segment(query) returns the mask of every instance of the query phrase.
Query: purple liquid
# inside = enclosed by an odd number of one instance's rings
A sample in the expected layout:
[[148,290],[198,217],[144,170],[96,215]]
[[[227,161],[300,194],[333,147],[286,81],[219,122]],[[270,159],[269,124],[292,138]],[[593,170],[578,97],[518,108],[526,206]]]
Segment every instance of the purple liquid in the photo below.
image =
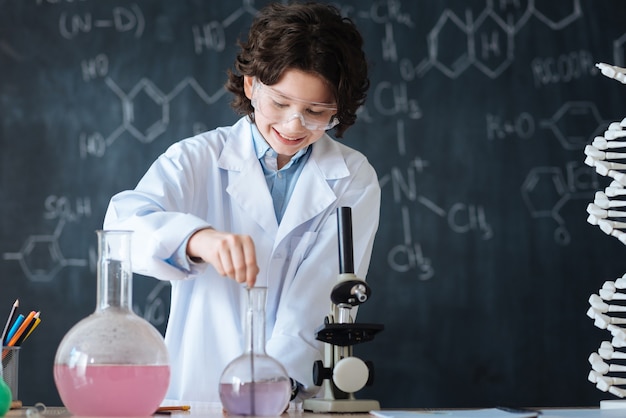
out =
[[291,386],[289,380],[281,380],[283,381],[247,382],[240,385],[227,383],[220,383],[219,392],[223,407],[231,415],[246,415],[269,416],[277,416],[282,414],[287,409],[291,394]]

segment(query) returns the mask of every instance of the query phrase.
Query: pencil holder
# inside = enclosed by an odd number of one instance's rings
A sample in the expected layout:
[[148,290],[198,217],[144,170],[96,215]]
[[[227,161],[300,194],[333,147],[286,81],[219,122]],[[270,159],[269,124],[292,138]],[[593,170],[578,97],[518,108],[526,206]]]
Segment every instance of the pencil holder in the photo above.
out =
[[2,375],[4,380],[11,390],[12,400],[18,400],[18,387],[19,365],[19,357],[20,347],[14,346],[8,347],[2,347]]

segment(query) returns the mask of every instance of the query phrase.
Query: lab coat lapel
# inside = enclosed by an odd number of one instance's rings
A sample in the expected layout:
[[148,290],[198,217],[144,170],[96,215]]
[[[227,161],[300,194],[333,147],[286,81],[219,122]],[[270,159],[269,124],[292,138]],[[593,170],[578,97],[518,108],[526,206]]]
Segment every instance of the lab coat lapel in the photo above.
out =
[[311,154],[301,173],[278,230],[277,243],[292,230],[323,212],[337,200],[335,193],[329,184],[330,180],[346,177],[350,174],[338,144],[325,135],[313,144]]
[[273,207],[273,202],[268,190],[264,175],[260,164],[255,154],[250,125],[244,118],[234,125],[233,129],[226,142],[218,163],[220,168],[228,170],[229,182],[226,190],[232,198],[234,204],[238,205],[245,212],[268,233],[275,234],[278,226]]

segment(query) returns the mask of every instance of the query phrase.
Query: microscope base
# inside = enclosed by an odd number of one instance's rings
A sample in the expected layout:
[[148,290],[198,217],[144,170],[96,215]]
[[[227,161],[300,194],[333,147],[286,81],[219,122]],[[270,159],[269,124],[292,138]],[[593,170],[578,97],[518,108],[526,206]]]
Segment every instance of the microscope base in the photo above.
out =
[[314,398],[310,399],[306,399],[303,404],[303,409],[307,411],[318,412],[358,413],[365,413],[374,410],[379,410],[380,406],[379,402],[374,400],[350,399],[341,399],[337,400],[333,399],[323,399]]

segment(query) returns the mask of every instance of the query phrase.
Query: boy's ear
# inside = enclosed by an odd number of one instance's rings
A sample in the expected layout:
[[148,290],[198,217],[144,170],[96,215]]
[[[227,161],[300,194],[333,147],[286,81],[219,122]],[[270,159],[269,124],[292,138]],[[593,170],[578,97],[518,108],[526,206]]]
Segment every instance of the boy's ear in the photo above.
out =
[[253,85],[254,77],[244,75],[244,92],[247,98],[251,100],[252,98]]

